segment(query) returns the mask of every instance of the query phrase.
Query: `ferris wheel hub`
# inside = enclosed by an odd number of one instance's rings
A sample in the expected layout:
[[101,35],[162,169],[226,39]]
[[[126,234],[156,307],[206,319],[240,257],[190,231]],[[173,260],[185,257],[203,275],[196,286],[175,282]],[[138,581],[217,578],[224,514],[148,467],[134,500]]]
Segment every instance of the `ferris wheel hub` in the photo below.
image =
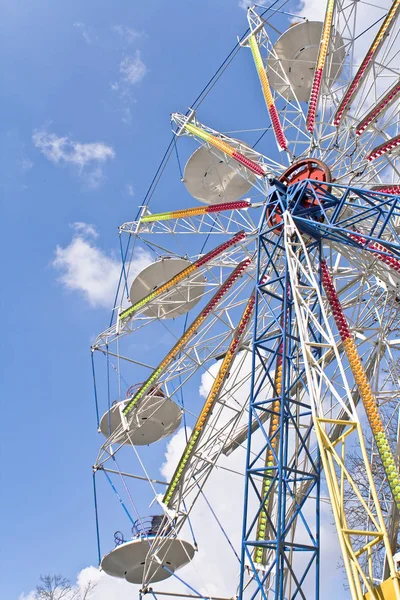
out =
[[168,398],[160,390],[155,394],[145,396],[141,402],[132,419],[129,421],[127,430],[123,429],[123,421],[121,413],[130,399],[124,400],[116,403],[102,417],[100,423],[100,429],[102,434],[107,438],[119,430],[112,442],[117,443],[139,445],[148,445],[170,435],[179,427],[181,420],[181,411],[177,404]]
[[[200,299],[204,291],[205,279],[202,274],[198,274],[190,279],[185,285],[168,294],[167,298],[159,300],[155,300],[151,305],[143,310],[143,315],[150,317],[165,318],[163,319],[175,318],[186,313],[194,307]],[[185,259],[169,257],[163,257],[143,269],[132,282],[130,290],[130,299],[133,306],[149,294],[168,281],[173,277],[191,265],[191,262]]]
[[[309,180],[313,180],[328,185],[321,185],[319,189],[330,192],[331,173],[329,167],[321,161],[316,159],[311,158],[309,159],[303,159],[294,163],[279,177],[279,181],[287,186],[293,185],[302,181]],[[275,211],[269,211],[269,222],[270,226],[274,226],[283,224],[283,219],[280,208],[278,206]],[[314,199],[309,200],[311,201],[304,200],[301,205],[305,208],[310,208],[318,202]],[[278,235],[282,230],[281,226],[274,230]]]
[[[279,94],[288,99],[293,100],[295,94],[299,101],[308,102],[310,95],[323,27],[323,23],[318,21],[305,21],[292,26],[282,34],[275,44],[267,63],[267,75],[271,85]],[[337,33],[332,36],[331,43],[333,47],[331,51],[332,58],[326,78],[329,86],[337,79],[343,67],[345,54],[345,46],[340,35]]]
[[[317,181],[330,183],[332,181],[331,172],[328,166],[320,160],[312,158],[303,159],[294,163],[287,169],[284,172],[279,178],[279,180],[286,185],[291,185],[307,179],[309,179]],[[328,192],[330,186],[324,186]]]

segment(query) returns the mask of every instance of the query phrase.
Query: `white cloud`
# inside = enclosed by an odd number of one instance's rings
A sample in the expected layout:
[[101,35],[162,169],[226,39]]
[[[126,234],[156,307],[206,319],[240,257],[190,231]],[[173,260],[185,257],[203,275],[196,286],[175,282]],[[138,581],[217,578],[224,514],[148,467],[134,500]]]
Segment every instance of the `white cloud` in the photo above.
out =
[[120,70],[121,77],[124,82],[129,85],[134,85],[140,82],[145,76],[147,72],[147,68],[145,64],[141,58],[141,52],[137,49],[134,56],[127,56],[121,61],[119,70]]
[[111,30],[116,33],[127,42],[128,45],[134,41],[145,36],[144,32],[140,32],[132,28],[122,25],[114,25]]
[[88,224],[84,222],[75,222],[70,225],[70,227],[75,230],[74,231],[82,236],[96,238],[99,236],[98,232],[96,228],[93,224]]
[[[250,7],[254,6],[255,2],[254,0],[239,0],[239,7],[245,10],[246,10]],[[259,6],[263,6],[265,5],[267,0],[258,0],[257,5]]]
[[119,78],[110,84],[111,90],[118,93],[119,97],[125,105],[120,109],[121,115],[121,121],[126,125],[130,125],[132,121],[132,114],[130,104],[135,102],[132,92],[134,86],[140,83],[146,75],[148,71],[147,67],[143,61],[139,50],[136,50],[134,55],[125,56],[120,63],[119,68]]
[[18,598],[18,600],[35,600],[35,593],[33,590],[26,595],[23,592]]
[[[113,256],[106,253],[100,248],[94,244],[93,239],[98,235],[94,225],[78,222],[73,225],[76,232],[70,244],[64,247],[57,246],[52,266],[60,272],[58,280],[67,290],[80,292],[91,306],[112,308],[122,264]],[[141,270],[151,262],[151,256],[147,251],[137,247],[130,270],[130,275],[133,279]]]
[[319,0],[301,0],[295,9],[296,14],[315,20],[324,21],[326,7],[326,3]]
[[91,189],[96,189],[100,187],[104,181],[105,177],[104,176],[103,169],[99,167],[96,167],[87,173],[85,178],[87,186]]
[[[324,20],[326,7],[326,2],[322,2],[319,0],[300,0],[294,11],[297,14],[313,20]],[[357,14],[357,26],[359,31],[361,31],[365,23],[372,24],[375,20],[383,15],[385,10],[391,5],[391,0],[382,0],[374,6],[372,4],[363,10],[360,8]],[[369,42],[371,42],[373,37],[369,32],[368,34]]]
[[[119,74],[118,79],[110,83],[110,87],[112,91],[117,92],[119,97],[124,105],[117,111],[121,113],[121,121],[126,125],[130,125],[132,121],[132,113],[130,104],[135,102],[133,95],[133,88],[141,82],[148,72],[148,68],[142,59],[140,50],[137,49],[134,54],[124,55],[119,65]],[[128,45],[137,37],[141,34],[132,29],[127,28],[120,25],[116,25],[112,29],[127,40]]]
[[61,137],[45,131],[35,131],[32,138],[34,144],[42,153],[47,159],[56,164],[63,162],[74,164],[82,168],[92,162],[102,163],[115,157],[114,149],[102,142],[87,143],[83,143],[71,140],[67,136]]
[[170,481],[174,473],[177,464],[181,456],[187,440],[191,433],[191,429],[187,427],[185,428],[181,427],[170,440],[167,445],[165,456],[166,461],[162,465],[160,469],[160,473],[166,481]]
[[84,178],[89,187],[94,188],[99,187],[104,178],[103,170],[101,165],[110,160],[114,159],[115,155],[114,149],[103,142],[98,142],[84,143],[72,140],[67,136],[61,137],[43,130],[36,130],[32,136],[33,143],[48,160],[54,164],[69,164],[77,167],[81,176]]
[[199,389],[199,393],[202,398],[206,398],[211,388],[213,382],[218,371],[220,365],[220,361],[216,362],[208,370],[201,375],[201,381]]

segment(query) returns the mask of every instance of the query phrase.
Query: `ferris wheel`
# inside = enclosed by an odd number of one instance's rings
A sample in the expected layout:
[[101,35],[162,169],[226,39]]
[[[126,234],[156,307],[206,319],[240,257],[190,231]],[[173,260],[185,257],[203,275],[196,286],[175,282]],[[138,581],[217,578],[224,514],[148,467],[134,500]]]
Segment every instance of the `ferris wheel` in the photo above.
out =
[[[111,325],[97,337],[92,348],[98,428],[102,438],[93,474],[100,568],[107,574],[137,585],[142,595],[212,598],[316,599],[320,597],[320,561],[326,550],[321,540],[321,505],[331,507],[351,599],[400,598],[396,556],[399,524],[400,260],[399,0],[386,9],[356,0],[328,0],[323,22],[291,15],[285,0],[247,9],[248,29],[206,88],[208,94],[237,53],[248,53],[248,79],[260,82],[259,99],[265,99],[268,123],[256,143],[247,136],[218,131],[218,115],[210,125],[201,122],[201,96],[186,114],[171,114],[174,137],[153,180],[160,189],[168,159],[187,155],[181,179],[193,201],[163,212],[146,199],[135,220],[120,226],[123,265]],[[218,531],[214,561],[231,562],[237,576],[224,583],[212,580],[203,554],[200,570],[195,564],[201,554],[202,521]],[[214,488],[224,473],[232,475],[222,510],[216,510]],[[146,248],[153,260],[137,274],[135,262],[136,248]],[[109,493],[121,507],[114,536],[107,523],[113,520]],[[234,537],[227,526],[239,497],[241,508]],[[211,521],[195,519],[200,505]],[[174,455],[169,444],[172,439],[183,442]],[[169,464],[159,472],[167,450],[171,454]]]

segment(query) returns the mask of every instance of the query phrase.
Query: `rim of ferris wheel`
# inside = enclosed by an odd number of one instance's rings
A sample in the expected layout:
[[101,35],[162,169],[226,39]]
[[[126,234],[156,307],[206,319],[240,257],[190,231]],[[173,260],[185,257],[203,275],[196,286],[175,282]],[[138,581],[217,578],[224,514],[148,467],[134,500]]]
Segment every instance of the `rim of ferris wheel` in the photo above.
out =
[[[294,100],[296,95],[297,100],[307,102],[309,101],[314,74],[319,52],[320,42],[324,24],[319,21],[303,21],[291,26],[278,38],[268,59],[266,69],[268,78],[272,88],[287,100]],[[329,72],[324,76],[330,86],[340,74],[344,63],[345,52],[343,40],[337,32],[331,42],[333,47],[330,53],[332,58],[329,62]],[[280,75],[280,68],[284,68],[285,72]]]
[[130,398],[119,402],[112,406],[110,410],[105,412],[100,421],[100,431],[107,438],[112,437],[112,443],[138,445],[148,445],[170,435],[177,430],[181,422],[182,412],[178,405],[169,398],[165,396],[161,390],[157,390],[156,394],[149,394],[144,397],[133,417],[127,420],[122,411],[130,400]]
[[[138,303],[150,293],[156,290],[186,268],[190,267],[192,263],[185,259],[166,256],[145,267],[136,277],[132,283],[130,289],[130,298],[132,305]],[[200,273],[189,280],[186,285],[176,290],[172,290],[168,297],[162,300],[157,300],[150,306],[143,310],[143,315],[150,317],[154,317],[166,319],[171,318],[175,318],[186,313],[194,307],[203,295],[206,280],[203,274]]]
[[202,202],[208,204],[215,204],[225,202],[233,202],[239,199],[251,189],[252,185],[250,175],[249,180],[244,179],[232,166],[228,157],[224,160],[218,157],[205,146],[200,146],[189,158],[185,166],[183,180],[187,190],[193,197]]
[[195,553],[195,547],[185,540],[177,539],[166,539],[166,543],[161,548],[157,547],[157,556],[151,554],[151,541],[162,536],[148,535],[147,537],[140,537],[120,544],[102,558],[100,568],[110,576],[125,579],[128,583],[141,584],[145,576],[146,584],[167,579],[176,571],[191,561]]

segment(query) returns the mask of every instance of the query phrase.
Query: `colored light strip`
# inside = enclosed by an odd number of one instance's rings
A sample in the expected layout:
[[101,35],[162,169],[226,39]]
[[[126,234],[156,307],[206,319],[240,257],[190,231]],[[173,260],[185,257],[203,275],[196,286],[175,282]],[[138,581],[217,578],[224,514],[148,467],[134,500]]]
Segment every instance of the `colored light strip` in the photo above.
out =
[[311,132],[314,130],[316,110],[318,103],[324,67],[328,50],[328,46],[331,33],[334,7],[335,5],[335,0],[328,0],[323,28],[319,48],[319,52],[312,85],[311,90],[308,109],[306,124],[308,131]]
[[386,94],[382,100],[378,101],[376,105],[372,108],[365,118],[358,124],[355,132],[358,136],[362,134],[368,127],[372,122],[376,120],[383,111],[391,104],[396,100],[400,93],[400,82],[397,82]]
[[340,122],[346,109],[350,103],[358,88],[360,81],[370,65],[375,55],[378,51],[382,43],[389,28],[393,23],[400,5],[400,0],[394,0],[391,7],[378,32],[375,38],[355,76],[348,88],[336,112],[333,123],[337,126]]
[[[367,247],[372,253],[376,255],[379,260],[395,270],[398,273],[400,273],[400,260],[390,253],[387,248],[377,242],[372,242],[368,243],[367,239],[357,234],[349,234],[349,237],[354,240],[361,245]],[[381,252],[385,252],[387,254],[381,254]]]
[[366,158],[368,161],[372,161],[394,149],[400,145],[400,135],[397,135],[376,147],[368,154]]
[[164,497],[163,502],[168,506],[173,499],[178,485],[188,465],[189,460],[192,456],[201,434],[207,423],[224,384],[244,333],[247,329],[253,312],[255,301],[254,293],[250,298],[240,319],[239,324],[235,330],[227,352],[225,355],[207,398],[198,418],[188,442],[168,487]]
[[227,143],[221,139],[207,132],[203,129],[190,123],[185,123],[184,126],[190,133],[202,139],[223,152],[228,156],[234,159],[255,174],[262,177],[266,177],[263,168],[258,164],[238,152]]
[[382,186],[377,186],[372,189],[371,191],[376,191],[381,193],[385,193],[393,195],[400,195],[400,185],[380,185]]
[[260,82],[266,104],[268,110],[275,135],[279,148],[283,150],[287,150],[287,141],[285,137],[274,101],[259,48],[255,35],[251,35],[249,38],[249,44]]
[[206,319],[219,303],[236,281],[242,275],[245,270],[251,263],[251,259],[244,259],[234,270],[228,277],[190,326],[162,361],[127,404],[122,412],[125,416],[133,409],[136,404],[149,390],[152,387],[169,365],[183,349],[191,338],[195,335],[199,327]]
[[250,202],[243,200],[215,204],[207,206],[202,206],[167,212],[148,215],[146,215],[140,219],[141,223],[158,221],[175,219],[188,217],[231,210],[235,210],[247,208],[251,206]]
[[206,254],[176,275],[168,281],[160,286],[155,290],[122,312],[119,316],[120,319],[125,319],[137,310],[150,302],[163,293],[171,289],[181,281],[190,276],[195,271],[214,258],[227,250],[246,238],[244,231],[240,231],[229,240],[221,244]]
[[[280,425],[280,399],[273,402],[271,409],[272,413],[270,418],[268,438],[271,444],[266,453],[265,466],[271,468],[275,465],[274,452],[279,442],[279,438],[277,431]],[[276,396],[280,397],[282,390],[282,379],[283,363],[282,359],[283,351],[283,343],[281,343],[279,349],[279,353],[277,357],[275,375],[274,381]],[[266,510],[261,510],[258,519],[256,537],[257,540],[265,540],[266,536],[267,526],[268,518],[267,520]],[[264,563],[264,548],[260,546],[256,546],[254,550],[253,559],[258,564]],[[272,483],[272,478],[265,477],[263,481],[262,498],[265,498]]]
[[321,269],[322,283],[327,298],[333,314],[334,319],[343,343],[344,349],[364,406],[365,410],[388,481],[392,494],[398,508],[400,508],[400,477],[384,428],[379,412],[377,402],[372,390],[364,369],[355,344],[350,332],[349,327],[331,278],[325,261],[321,261]]

